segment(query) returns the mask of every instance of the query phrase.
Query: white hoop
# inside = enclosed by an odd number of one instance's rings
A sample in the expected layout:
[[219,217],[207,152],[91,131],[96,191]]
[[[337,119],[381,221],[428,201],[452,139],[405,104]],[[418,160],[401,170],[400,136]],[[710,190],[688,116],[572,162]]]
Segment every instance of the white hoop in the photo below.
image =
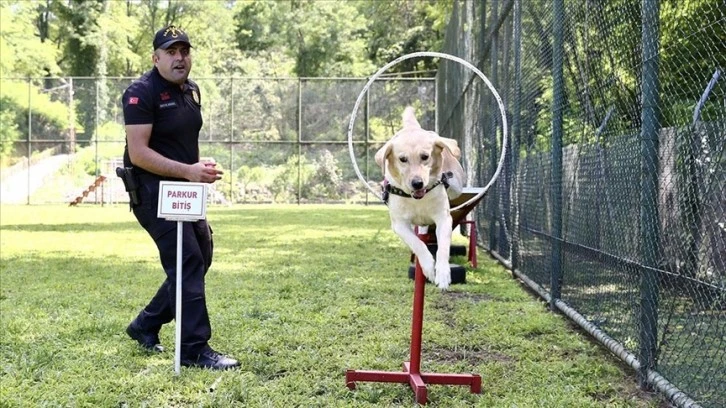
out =
[[434,52],[416,52],[404,55],[390,62],[377,71],[368,81],[359,95],[354,106],[350,120],[348,130],[348,142],[350,158],[357,176],[376,197],[382,199],[381,195],[372,189],[368,182],[365,180],[358,167],[353,148],[352,134],[358,109],[365,94],[374,81],[383,73],[393,66],[405,60],[418,57],[436,57],[458,62],[477,74],[485,83],[496,99],[501,114],[502,128],[502,149],[499,162],[496,170],[491,179],[483,190],[466,202],[456,207],[451,209],[451,211],[456,211],[480,199],[488,190],[498,178],[504,163],[506,153],[508,128],[507,123],[505,107],[499,94],[485,75],[473,65],[466,61],[458,57],[449,54]]

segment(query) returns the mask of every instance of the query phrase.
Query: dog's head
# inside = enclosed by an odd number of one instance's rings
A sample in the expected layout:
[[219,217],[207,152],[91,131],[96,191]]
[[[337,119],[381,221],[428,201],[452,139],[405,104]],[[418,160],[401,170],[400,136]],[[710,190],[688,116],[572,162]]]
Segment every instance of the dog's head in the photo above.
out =
[[460,158],[460,151],[456,140],[441,137],[434,132],[422,129],[415,117],[413,107],[407,107],[403,114],[403,128],[381,148],[377,152],[375,156],[376,163],[382,168],[384,175],[413,197],[419,199],[425,195],[427,188],[441,177],[444,152],[448,152],[456,158]]

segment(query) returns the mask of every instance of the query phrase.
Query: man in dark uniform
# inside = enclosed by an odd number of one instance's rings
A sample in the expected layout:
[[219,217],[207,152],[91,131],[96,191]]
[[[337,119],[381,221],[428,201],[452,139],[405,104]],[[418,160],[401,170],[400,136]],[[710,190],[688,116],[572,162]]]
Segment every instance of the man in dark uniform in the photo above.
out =
[[[192,66],[191,45],[187,34],[175,26],[169,26],[157,31],[153,41],[153,69],[142,76],[127,88],[122,99],[126,134],[126,146],[124,154],[124,166],[136,173],[138,203],[132,205],[134,214],[140,224],[152,237],[158,248],[166,279],[148,304],[130,324],[126,330],[127,334],[147,350],[159,352],[163,351],[158,335],[162,326],[175,318],[177,222],[157,218],[159,180],[170,180],[213,183],[221,178],[222,172],[209,163],[200,162],[198,137],[202,126],[201,103],[199,88],[188,76]],[[181,340],[181,365],[216,369],[226,369],[240,366],[236,360],[214,351],[208,343],[212,333],[205,298],[205,275],[212,262],[213,247],[212,232],[206,220],[183,222],[182,305]]]

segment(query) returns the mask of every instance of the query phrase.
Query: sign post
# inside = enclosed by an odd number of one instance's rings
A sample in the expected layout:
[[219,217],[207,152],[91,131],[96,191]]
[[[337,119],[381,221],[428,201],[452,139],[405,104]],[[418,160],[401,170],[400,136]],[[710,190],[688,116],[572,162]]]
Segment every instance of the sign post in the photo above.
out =
[[182,308],[182,256],[183,222],[191,222],[206,218],[206,208],[208,185],[204,183],[199,183],[168,181],[160,181],[158,203],[157,217],[172,221],[177,221],[176,281],[176,310],[175,319],[176,323],[175,344],[175,374],[180,375]]

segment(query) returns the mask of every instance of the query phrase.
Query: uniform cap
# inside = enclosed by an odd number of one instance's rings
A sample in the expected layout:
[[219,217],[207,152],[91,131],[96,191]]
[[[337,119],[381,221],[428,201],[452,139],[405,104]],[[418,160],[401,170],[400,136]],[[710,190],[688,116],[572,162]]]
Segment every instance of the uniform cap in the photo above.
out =
[[153,42],[154,50],[159,49],[166,49],[173,44],[179,42],[183,42],[187,44],[191,47],[191,44],[187,35],[184,31],[180,29],[173,25],[168,26],[156,32]]

